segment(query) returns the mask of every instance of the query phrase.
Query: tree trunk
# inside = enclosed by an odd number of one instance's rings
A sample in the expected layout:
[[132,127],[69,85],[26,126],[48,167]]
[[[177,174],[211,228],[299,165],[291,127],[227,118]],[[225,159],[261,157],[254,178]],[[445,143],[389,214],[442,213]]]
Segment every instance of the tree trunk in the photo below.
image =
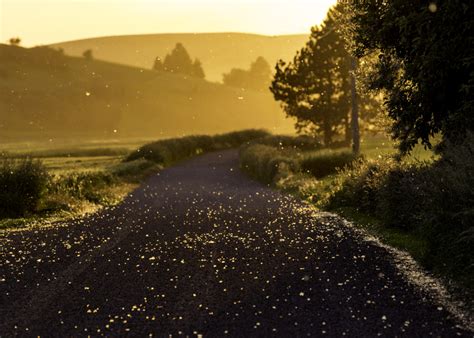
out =
[[324,122],[324,127],[323,125],[324,131],[324,143],[326,147],[329,147],[331,145],[332,141],[332,129],[330,124],[327,118],[326,118]]
[[345,144],[347,147],[351,146],[352,142],[352,132],[350,124],[350,118],[351,112],[348,112],[348,113],[345,119],[344,119],[345,137]]
[[351,118],[352,126],[352,149],[354,154],[358,155],[360,151],[360,143],[359,120],[359,115],[357,98],[356,83],[355,73],[357,69],[357,59],[353,57],[351,61],[352,65],[351,80],[352,104],[352,114]]

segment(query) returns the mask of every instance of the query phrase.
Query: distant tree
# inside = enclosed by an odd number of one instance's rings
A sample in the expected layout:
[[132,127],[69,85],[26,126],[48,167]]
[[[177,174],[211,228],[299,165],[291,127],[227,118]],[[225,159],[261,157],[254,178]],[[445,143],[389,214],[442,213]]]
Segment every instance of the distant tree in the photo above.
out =
[[87,49],[87,50],[83,52],[83,57],[87,60],[92,60],[93,58],[93,53],[91,49]]
[[223,73],[223,83],[230,86],[261,91],[267,90],[272,78],[272,71],[270,66],[268,62],[262,57],[258,57],[256,61],[252,63],[249,70],[234,68],[228,73]]
[[158,71],[165,71],[165,69],[162,61],[161,58],[157,57],[155,60],[154,64],[153,65],[153,70]]
[[18,37],[13,37],[15,38],[10,38],[9,40],[9,44],[13,46],[19,46],[21,42],[21,39]]
[[205,74],[200,60],[196,59],[193,62],[189,54],[185,48],[182,43],[177,43],[175,47],[171,52],[172,53],[167,54],[161,66],[161,58],[158,63],[155,61],[154,70],[160,70],[160,66],[165,71],[178,74],[182,74],[199,78],[203,79],[205,78]]
[[194,63],[193,64],[193,76],[199,78],[203,79],[205,78],[205,74],[203,69],[201,61],[199,59],[195,59]]
[[223,76],[223,83],[226,85],[234,87],[242,88],[247,89],[245,88],[249,88],[249,80],[248,71],[242,69],[234,68],[228,73],[224,73]]
[[252,63],[250,68],[249,75],[252,83],[250,84],[256,89],[263,89],[267,90],[270,83],[272,79],[272,70],[270,65],[266,59],[260,56],[256,61]]

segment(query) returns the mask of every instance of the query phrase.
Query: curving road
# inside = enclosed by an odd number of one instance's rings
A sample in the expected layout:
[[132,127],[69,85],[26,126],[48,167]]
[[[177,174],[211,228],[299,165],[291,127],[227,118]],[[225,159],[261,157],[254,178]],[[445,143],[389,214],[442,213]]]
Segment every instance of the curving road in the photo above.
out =
[[427,295],[406,281],[393,262],[389,252],[362,237],[334,216],[317,213],[300,201],[252,181],[239,172],[237,151],[226,151],[205,155],[165,170],[152,177],[119,206],[67,225],[38,230],[2,233],[0,240],[0,336],[40,336],[50,337],[116,335],[135,336],[201,335],[205,337],[328,336],[374,337],[379,336],[472,336],[472,332],[463,330],[444,308],[430,302]]

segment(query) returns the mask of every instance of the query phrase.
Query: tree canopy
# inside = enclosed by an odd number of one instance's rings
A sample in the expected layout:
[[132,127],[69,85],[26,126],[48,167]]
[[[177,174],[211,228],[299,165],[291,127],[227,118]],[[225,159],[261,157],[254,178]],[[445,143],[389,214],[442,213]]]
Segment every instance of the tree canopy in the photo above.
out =
[[[280,60],[276,66],[276,72],[270,88],[276,100],[280,101],[287,115],[296,118],[296,128],[301,132],[309,132],[317,135],[322,134],[326,145],[330,145],[337,134],[345,133],[345,141],[350,143],[351,135],[350,119],[351,105],[351,66],[352,58],[346,48],[344,39],[339,30],[341,24],[340,17],[340,5],[330,10],[327,17],[321,26],[313,26],[310,38],[306,45],[297,53],[292,62],[286,63]],[[380,107],[377,101],[369,96],[361,96],[361,116],[367,119],[372,118]]]
[[345,29],[352,52],[359,57],[374,53],[378,53],[378,59],[374,66],[370,82],[371,88],[383,91],[389,116],[393,122],[391,129],[392,136],[400,142],[401,152],[408,152],[420,141],[430,148],[430,137],[440,133],[452,142],[460,142],[467,131],[474,129],[474,42],[474,3],[470,0],[448,0],[435,2],[427,0],[389,0],[387,1],[353,1],[346,5],[349,16]]
[[177,43],[174,49],[167,55],[163,61],[159,57],[154,61],[153,69],[157,71],[164,71],[178,74],[182,74],[199,78],[203,79],[205,78],[205,74],[200,60],[196,59],[193,61],[190,56],[188,52],[185,48],[181,43]]

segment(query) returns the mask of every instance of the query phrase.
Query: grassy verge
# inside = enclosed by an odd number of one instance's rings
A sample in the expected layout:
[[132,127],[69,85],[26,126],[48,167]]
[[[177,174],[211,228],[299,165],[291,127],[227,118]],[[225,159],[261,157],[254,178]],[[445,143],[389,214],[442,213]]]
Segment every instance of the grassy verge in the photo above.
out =
[[[0,230],[46,225],[58,221],[63,221],[97,211],[101,208],[118,204],[143,180],[164,167],[174,163],[206,152],[237,147],[268,135],[264,130],[246,130],[226,134],[211,136],[193,136],[157,141],[140,147],[136,150],[125,151],[126,148],[117,146],[107,147],[100,145],[96,148],[87,147],[44,149],[33,149],[23,153],[14,148],[10,148],[8,153],[4,153],[0,160]],[[32,160],[31,155],[41,159]]]
[[452,146],[440,158],[418,148],[411,157],[398,161],[391,156],[396,152],[379,139],[365,141],[361,158],[352,157],[347,149],[319,149],[312,151],[300,148],[290,150],[268,145],[268,140],[261,145],[257,143],[242,148],[240,160],[242,169],[257,180],[287,191],[309,201],[320,209],[339,213],[379,238],[385,243],[408,252],[422,265],[436,274],[456,281],[472,291],[474,284],[474,225],[472,221],[474,196],[472,191],[473,149],[474,140],[469,140],[463,145]]

